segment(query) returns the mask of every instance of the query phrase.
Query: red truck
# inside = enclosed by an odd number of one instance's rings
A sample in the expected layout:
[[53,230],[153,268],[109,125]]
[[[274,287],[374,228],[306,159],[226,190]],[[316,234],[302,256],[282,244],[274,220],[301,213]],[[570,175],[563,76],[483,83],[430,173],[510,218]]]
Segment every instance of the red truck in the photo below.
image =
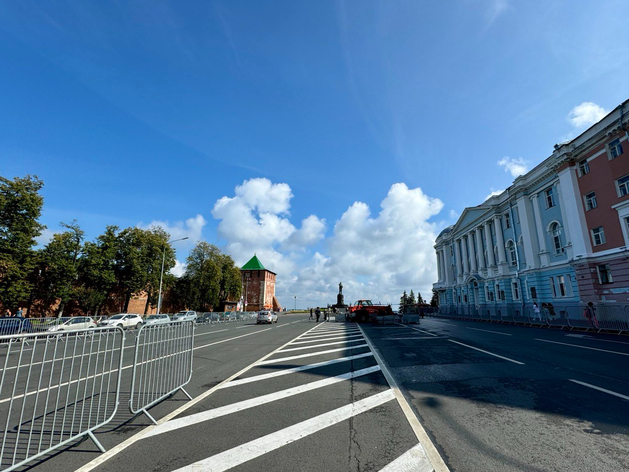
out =
[[369,321],[371,315],[394,315],[390,305],[375,305],[369,300],[358,300],[355,304],[348,307],[348,319],[351,321],[364,322]]

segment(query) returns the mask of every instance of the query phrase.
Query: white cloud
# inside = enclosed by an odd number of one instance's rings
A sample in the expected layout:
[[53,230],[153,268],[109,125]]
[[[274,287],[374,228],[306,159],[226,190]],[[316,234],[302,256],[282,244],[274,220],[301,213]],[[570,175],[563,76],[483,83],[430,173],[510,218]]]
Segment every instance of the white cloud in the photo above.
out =
[[510,172],[511,176],[515,178],[528,172],[528,165],[527,161],[522,158],[513,158],[506,156],[497,162],[499,166],[504,168],[505,172]]
[[153,227],[160,227],[170,234],[170,239],[173,240],[187,237],[190,239],[184,243],[187,246],[192,246],[202,239],[202,229],[207,223],[203,216],[199,214],[184,221],[178,221],[171,224],[167,221],[161,221],[155,220],[145,226],[142,222],[138,223],[137,227],[145,229]]
[[181,277],[185,272],[187,266],[188,265],[178,260],[176,260],[175,265],[170,271],[171,274],[177,277]]
[[[264,265],[278,274],[276,295],[282,304],[293,306],[295,295],[301,307],[335,302],[339,281],[343,282],[347,301],[364,298],[385,302],[397,302],[403,290],[420,290],[425,298],[430,298],[431,285],[436,280],[436,263],[433,246],[438,227],[427,221],[442,210],[443,204],[439,199],[428,197],[420,188],[410,189],[402,182],[392,186],[380,206],[380,212],[375,216],[364,202],[354,202],[334,224],[333,234],[325,239],[325,221],[313,214],[302,221],[300,230],[290,222],[288,212],[293,194],[287,184],[273,184],[265,179],[252,179],[237,187],[234,197],[223,197],[216,202],[211,215],[220,220],[217,231],[227,242],[226,250],[239,264],[247,261],[255,252]],[[316,252],[311,248],[318,244]]]
[[511,0],[489,0],[488,8],[486,12],[487,24],[486,28],[488,28],[503,14],[510,8]]
[[574,107],[569,114],[568,118],[571,124],[576,128],[583,128],[588,127],[596,123],[610,112],[596,104],[591,102],[584,102]]
[[494,196],[500,195],[505,190],[495,190],[492,188],[490,189],[491,193],[485,197],[485,201]]
[[456,210],[452,209],[449,212],[449,218],[452,220],[456,220],[458,219],[460,215]]
[[38,247],[44,248],[50,241],[56,232],[51,230],[47,228],[45,228],[39,236],[35,238],[37,248]]

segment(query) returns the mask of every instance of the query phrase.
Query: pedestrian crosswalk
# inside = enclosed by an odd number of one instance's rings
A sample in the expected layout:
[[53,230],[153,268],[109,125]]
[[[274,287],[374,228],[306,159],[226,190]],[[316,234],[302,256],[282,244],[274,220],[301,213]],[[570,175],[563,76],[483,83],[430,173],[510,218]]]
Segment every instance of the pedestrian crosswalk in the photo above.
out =
[[[363,332],[353,324],[321,323],[290,341],[237,377],[224,384],[191,411],[156,426],[144,435],[135,453],[148,470],[209,471],[225,471],[236,467],[240,470],[293,470],[297,472],[372,470],[394,472],[408,470],[427,471],[433,469],[396,399],[396,395],[381,371],[382,367],[375,357]],[[165,458],[159,456],[176,445],[177,456]],[[300,465],[293,465],[298,453]],[[212,437],[212,441],[203,441],[204,437]],[[164,462],[174,466],[163,468]]]

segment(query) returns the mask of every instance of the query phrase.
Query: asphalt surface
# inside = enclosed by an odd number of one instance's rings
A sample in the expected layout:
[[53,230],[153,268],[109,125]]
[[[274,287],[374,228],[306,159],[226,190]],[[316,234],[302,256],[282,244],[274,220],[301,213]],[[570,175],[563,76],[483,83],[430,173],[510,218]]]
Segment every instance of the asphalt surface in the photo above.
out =
[[[108,451],[102,455],[88,438],[30,465],[26,470],[43,471],[193,470],[282,471],[432,471],[427,457],[440,456],[451,471],[629,471],[629,339],[625,337],[425,317],[419,325],[357,325],[353,323],[313,323],[303,315],[282,315],[277,325],[257,325],[252,322],[198,326],[195,333],[194,374],[186,389],[195,400],[190,401],[180,392],[149,410],[161,425],[153,426],[144,415],[132,416],[127,409],[131,348],[125,349],[120,408],[114,420],[95,434]],[[399,384],[402,400],[398,401],[387,378]],[[132,346],[133,335],[129,333],[124,346]],[[430,439],[424,440],[417,429],[424,429]],[[404,412],[404,397],[411,406]],[[413,424],[418,417],[422,426]]]
[[420,326],[396,327],[365,326],[366,332],[380,351],[451,471],[629,471],[629,341],[627,337],[434,318],[424,318]]

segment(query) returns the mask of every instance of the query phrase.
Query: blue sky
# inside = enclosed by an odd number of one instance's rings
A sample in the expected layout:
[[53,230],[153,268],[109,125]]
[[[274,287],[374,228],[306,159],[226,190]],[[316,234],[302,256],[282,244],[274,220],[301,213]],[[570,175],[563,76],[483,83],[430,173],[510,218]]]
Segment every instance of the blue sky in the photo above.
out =
[[343,280],[348,298],[399,299],[400,291],[413,289],[428,297],[437,272],[431,245],[438,230],[454,222],[464,207],[480,204],[491,192],[506,188],[517,175],[549,156],[555,143],[573,137],[629,97],[628,2],[478,0],[410,1],[278,1],[84,2],[45,1],[0,2],[0,86],[3,92],[0,110],[0,174],[9,177],[35,174],[45,181],[43,223],[56,232],[60,221],[78,220],[91,240],[109,224],[125,226],[161,224],[174,236],[191,235],[191,243],[177,243],[178,259],[183,263],[192,243],[200,238],[220,246],[242,264],[256,251],[264,264],[278,273],[278,299],[290,307],[296,295],[300,306],[333,302],[339,280]]

